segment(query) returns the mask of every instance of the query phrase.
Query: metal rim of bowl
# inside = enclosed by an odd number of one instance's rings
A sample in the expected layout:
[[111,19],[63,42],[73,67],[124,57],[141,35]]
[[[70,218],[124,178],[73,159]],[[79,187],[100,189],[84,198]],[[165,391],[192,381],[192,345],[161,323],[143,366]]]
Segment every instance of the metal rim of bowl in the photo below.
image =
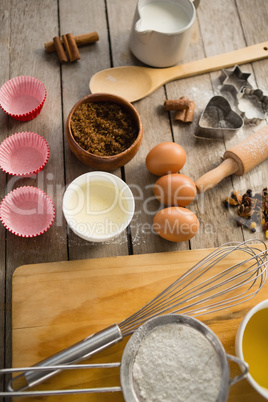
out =
[[219,357],[222,373],[217,402],[224,402],[227,400],[229,392],[229,377],[230,371],[226,353],[220,341],[214,332],[208,327],[200,321],[192,317],[176,314],[166,314],[168,315],[159,316],[152,318],[138,328],[130,338],[124,350],[121,362],[120,378],[121,386],[125,400],[128,402],[141,402],[145,399],[139,398],[137,386],[134,382],[132,373],[134,361],[140,345],[143,339],[156,327],[167,324],[176,323],[190,326],[190,327],[194,328],[204,335],[207,340],[211,343]]

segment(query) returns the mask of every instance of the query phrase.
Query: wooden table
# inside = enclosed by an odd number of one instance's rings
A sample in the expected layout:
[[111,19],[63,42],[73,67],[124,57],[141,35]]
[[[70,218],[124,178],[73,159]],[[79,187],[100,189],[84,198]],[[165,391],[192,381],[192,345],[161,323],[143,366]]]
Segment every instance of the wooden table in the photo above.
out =
[[[113,172],[124,179],[131,187],[135,196],[136,212],[129,231],[108,244],[95,244],[84,241],[68,231],[62,212],[62,199],[65,188],[73,179],[89,170],[76,159],[69,149],[65,137],[65,124],[67,116],[74,103],[89,93],[88,83],[91,76],[98,71],[112,66],[140,64],[131,54],[128,48],[128,37],[136,3],[132,0],[43,0],[23,0],[19,2],[2,0],[0,10],[1,21],[0,60],[0,85],[15,76],[30,75],[42,80],[47,90],[47,98],[40,115],[34,120],[22,123],[9,117],[0,110],[0,135],[1,140],[14,133],[22,131],[32,131],[41,134],[48,142],[51,152],[48,164],[37,176],[25,179],[9,176],[0,171],[0,198],[16,187],[27,185],[39,187],[51,197],[56,209],[56,218],[50,230],[41,236],[30,239],[17,237],[0,226],[0,312],[0,367],[11,367],[12,303],[12,276],[16,268],[25,264],[139,254],[214,247],[231,240],[241,240],[252,237],[265,238],[262,232],[251,233],[236,226],[228,211],[223,208],[222,201],[235,189],[243,192],[250,188],[257,191],[268,185],[267,180],[268,160],[244,176],[227,178],[215,188],[196,198],[189,208],[197,214],[200,222],[199,232],[191,241],[182,243],[171,243],[160,238],[151,230],[152,218],[160,207],[152,194],[152,186],[157,179],[146,170],[145,157],[153,146],[164,141],[175,141],[186,149],[187,161],[181,172],[195,180],[204,173],[218,165],[225,150],[266,124],[264,120],[258,124],[245,124],[236,136],[224,141],[197,140],[194,136],[201,113],[212,96],[220,92],[220,71],[170,83],[160,88],[150,96],[134,104],[141,116],[144,128],[144,139],[138,154],[123,168]],[[226,52],[268,40],[267,22],[268,10],[266,0],[256,0],[253,5],[251,0],[201,0],[190,46],[184,60],[186,62]],[[77,62],[60,65],[56,53],[48,54],[44,51],[44,44],[57,35],[71,32],[75,35],[94,31],[98,32],[100,41],[80,48],[81,59]],[[177,98],[184,95],[196,102],[195,118],[191,125],[181,125],[173,121],[172,116],[163,110],[163,100]],[[251,73],[250,83],[268,93],[268,61],[264,60],[241,66],[242,71]]]

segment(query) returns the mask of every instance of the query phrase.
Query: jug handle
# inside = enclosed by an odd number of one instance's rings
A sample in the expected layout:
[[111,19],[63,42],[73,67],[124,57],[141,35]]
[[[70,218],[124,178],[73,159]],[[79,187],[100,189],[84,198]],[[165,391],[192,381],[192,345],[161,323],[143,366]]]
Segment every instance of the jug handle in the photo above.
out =
[[234,356],[227,354],[227,359],[233,361],[239,365],[241,370],[242,370],[241,374],[240,374],[229,380],[229,385],[231,386],[238,382],[242,380],[248,375],[249,367],[247,363],[240,359]]
[[191,0],[195,7],[197,9],[200,3],[200,0]]

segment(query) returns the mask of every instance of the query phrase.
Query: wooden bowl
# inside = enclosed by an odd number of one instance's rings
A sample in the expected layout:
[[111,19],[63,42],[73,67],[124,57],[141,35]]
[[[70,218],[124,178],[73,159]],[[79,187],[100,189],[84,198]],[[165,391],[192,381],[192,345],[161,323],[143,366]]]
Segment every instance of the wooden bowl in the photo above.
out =
[[[129,162],[136,154],[141,144],[143,136],[143,129],[140,117],[137,111],[132,104],[123,98],[111,94],[101,93],[95,93],[87,96],[78,101],[71,110],[68,116],[66,124],[66,136],[70,149],[79,160],[86,165],[94,169],[107,171],[111,171],[123,166]],[[83,104],[88,102],[112,102],[118,104],[123,108],[130,113],[137,125],[138,133],[136,138],[129,148],[118,154],[109,156],[100,156],[90,152],[81,147],[75,139],[72,132],[71,125],[72,116],[78,107]]]

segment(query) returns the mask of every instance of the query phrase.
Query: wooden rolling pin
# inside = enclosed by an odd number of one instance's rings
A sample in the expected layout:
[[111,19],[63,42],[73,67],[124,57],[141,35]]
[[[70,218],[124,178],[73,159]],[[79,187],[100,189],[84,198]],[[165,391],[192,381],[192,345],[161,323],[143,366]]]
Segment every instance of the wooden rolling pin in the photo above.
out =
[[212,188],[222,180],[230,175],[235,174],[239,176],[249,171],[263,161],[268,158],[268,126],[265,126],[243,141],[224,153],[224,161],[216,168],[205,174],[196,181],[196,185],[198,193],[202,193]]

